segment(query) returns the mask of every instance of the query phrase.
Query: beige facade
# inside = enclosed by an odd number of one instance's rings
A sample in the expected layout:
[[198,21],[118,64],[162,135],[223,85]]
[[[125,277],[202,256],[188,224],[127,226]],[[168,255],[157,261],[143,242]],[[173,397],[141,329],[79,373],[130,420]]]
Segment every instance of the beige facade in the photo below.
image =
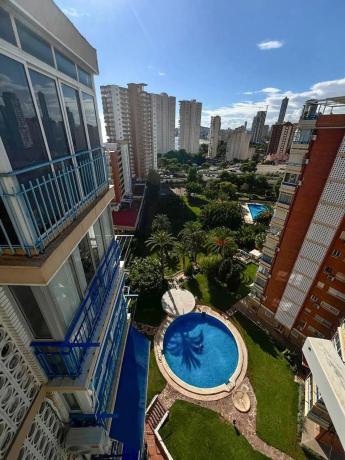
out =
[[189,153],[199,153],[199,145],[200,131],[201,119],[202,103],[198,102],[195,99],[190,101],[180,101],[179,140],[179,148],[185,150]]
[[149,170],[154,167],[153,115],[152,114],[151,97],[149,93],[145,91],[145,84],[130,83],[126,89],[117,85],[109,85],[101,87],[101,91],[105,124],[108,141],[112,143],[119,141],[128,141],[130,157],[130,164],[132,175],[140,179],[145,178]]
[[233,130],[228,137],[226,152],[226,157],[227,161],[231,161],[235,159],[242,160],[247,160],[251,158],[254,152],[254,149],[251,149],[250,146],[251,134],[247,132],[244,126],[242,126]]
[[217,154],[218,144],[220,140],[221,116],[213,116],[212,118],[211,116],[210,131],[209,141],[208,152],[208,157],[211,158],[215,158]]
[[151,94],[152,112],[153,133],[154,155],[154,167],[157,168],[157,153],[164,154],[175,149],[175,126],[176,104],[176,98],[165,93],[157,94]]

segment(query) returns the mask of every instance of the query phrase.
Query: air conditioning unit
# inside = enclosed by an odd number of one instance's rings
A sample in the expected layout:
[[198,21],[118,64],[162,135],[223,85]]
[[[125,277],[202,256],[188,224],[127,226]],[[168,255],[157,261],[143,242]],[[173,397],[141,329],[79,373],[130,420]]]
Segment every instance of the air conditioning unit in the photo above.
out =
[[71,453],[78,454],[110,454],[112,441],[109,437],[107,432],[101,427],[82,427],[80,428],[70,428],[67,434],[66,439],[66,447]]

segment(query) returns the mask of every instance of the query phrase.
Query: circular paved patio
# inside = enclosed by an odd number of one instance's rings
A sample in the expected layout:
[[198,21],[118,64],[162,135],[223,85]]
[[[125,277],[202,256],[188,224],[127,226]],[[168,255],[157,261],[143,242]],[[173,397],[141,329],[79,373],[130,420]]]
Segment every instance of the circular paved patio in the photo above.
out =
[[184,314],[189,313],[194,309],[196,304],[195,299],[193,295],[190,291],[184,289],[180,289],[172,288],[164,293],[161,300],[162,306],[165,312],[170,316],[176,317]]

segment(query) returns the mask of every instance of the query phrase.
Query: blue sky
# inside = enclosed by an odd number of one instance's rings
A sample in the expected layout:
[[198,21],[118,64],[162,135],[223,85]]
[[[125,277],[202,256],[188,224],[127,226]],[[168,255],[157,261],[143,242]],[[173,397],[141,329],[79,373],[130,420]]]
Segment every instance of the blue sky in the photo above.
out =
[[209,126],[210,115],[218,114],[222,116],[222,127],[236,127],[247,119],[249,127],[255,112],[269,105],[267,120],[270,124],[276,120],[281,99],[286,95],[291,98],[287,118],[293,121],[297,119],[303,101],[308,98],[345,94],[345,46],[344,28],[345,0],[255,0],[55,0],[89,42],[97,49],[100,72],[95,85],[112,84],[125,85],[129,82],[146,82],[150,92],[166,92],[179,100],[195,98],[203,103],[202,124]]

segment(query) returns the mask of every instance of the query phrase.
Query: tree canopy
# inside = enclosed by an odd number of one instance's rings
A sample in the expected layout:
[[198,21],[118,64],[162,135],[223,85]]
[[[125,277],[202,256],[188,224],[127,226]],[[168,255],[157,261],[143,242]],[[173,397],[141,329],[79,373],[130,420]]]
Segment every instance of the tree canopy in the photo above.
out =
[[211,202],[204,206],[201,213],[200,218],[204,228],[208,229],[212,229],[218,227],[227,227],[232,230],[238,230],[242,224],[243,220],[242,210],[240,205],[236,202]]
[[134,292],[146,294],[155,291],[161,287],[161,275],[160,264],[158,260],[150,257],[144,258],[134,258],[130,266],[129,273],[129,281],[130,285]]

